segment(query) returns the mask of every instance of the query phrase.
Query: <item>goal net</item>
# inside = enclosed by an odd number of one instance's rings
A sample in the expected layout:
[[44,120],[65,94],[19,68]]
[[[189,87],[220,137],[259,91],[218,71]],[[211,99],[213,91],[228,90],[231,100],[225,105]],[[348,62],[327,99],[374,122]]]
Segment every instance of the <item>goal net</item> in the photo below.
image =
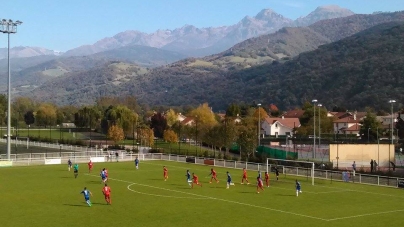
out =
[[266,170],[269,174],[270,172],[274,173],[278,170],[279,174],[283,174],[285,176],[290,175],[302,177],[305,177],[312,182],[312,185],[314,185],[314,162],[299,161],[291,160],[275,159],[271,158],[267,158],[266,163]]

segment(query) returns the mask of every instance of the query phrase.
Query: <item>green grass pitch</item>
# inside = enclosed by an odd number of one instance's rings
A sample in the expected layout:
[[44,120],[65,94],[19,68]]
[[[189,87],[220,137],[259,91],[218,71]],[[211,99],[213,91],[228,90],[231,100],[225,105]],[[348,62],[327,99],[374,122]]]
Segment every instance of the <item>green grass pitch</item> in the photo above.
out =
[[[402,223],[401,216],[404,211],[402,203],[404,196],[402,189],[397,189],[338,182],[316,180],[314,186],[305,178],[297,178],[302,184],[302,194],[296,197],[294,186],[295,177],[281,175],[279,182],[271,174],[271,186],[259,194],[256,193],[255,180],[256,172],[249,171],[250,185],[240,185],[242,170],[220,168],[216,168],[220,182],[209,184],[210,166],[162,161],[141,161],[139,170],[135,170],[133,162],[95,163],[93,172],[88,175],[87,164],[80,164],[80,174],[76,180],[72,171],[67,171],[67,165],[36,166],[0,168],[1,212],[1,226],[38,226],[42,227],[59,226],[84,226],[88,227],[117,226],[159,226],[172,227],[185,226],[189,227],[206,226],[297,226],[301,227],[326,226],[398,226]],[[107,205],[101,192],[102,185],[98,172],[103,166],[109,169],[112,205]],[[190,189],[185,178],[186,169],[197,174],[203,186]],[[87,206],[80,192],[86,186],[93,194],[91,207]],[[235,185],[226,190],[226,170],[231,173]],[[163,165],[168,167],[169,177],[168,181],[163,180]]]

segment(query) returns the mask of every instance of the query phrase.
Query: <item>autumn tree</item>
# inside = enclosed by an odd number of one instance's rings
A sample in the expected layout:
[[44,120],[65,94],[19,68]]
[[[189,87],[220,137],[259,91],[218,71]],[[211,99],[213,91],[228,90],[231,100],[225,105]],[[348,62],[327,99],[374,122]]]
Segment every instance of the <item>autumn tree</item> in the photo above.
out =
[[269,109],[270,115],[273,117],[278,117],[282,114],[281,113],[277,106],[273,104],[270,104]]
[[154,144],[154,134],[152,129],[144,125],[145,126],[141,126],[138,130],[138,138],[140,139],[140,143],[147,146],[152,147]]
[[259,116],[261,121],[262,121],[267,117],[269,116],[267,112],[260,106],[254,111],[253,117],[254,116],[257,120]]
[[124,139],[124,132],[122,128],[118,126],[114,125],[113,125],[108,129],[108,133],[107,136],[109,139],[114,141],[115,145],[116,145],[121,141]]
[[163,135],[164,140],[170,144],[170,148],[172,143],[177,143],[178,141],[178,137],[176,133],[172,130],[170,129],[168,129],[164,131],[164,137]]
[[38,108],[35,115],[36,123],[37,125],[48,126],[55,125],[57,116],[57,111],[56,107],[52,104],[48,103],[42,103]]
[[14,114],[17,118],[18,121],[22,121],[25,113],[29,112],[27,111],[32,111],[35,109],[36,105],[34,101],[31,98],[27,97],[18,97],[13,101],[12,105],[12,109],[14,113]]
[[195,109],[191,110],[188,116],[193,118],[195,122],[194,126],[195,130],[195,135],[199,138],[203,138],[203,134],[210,128],[216,125],[217,123],[215,116],[211,109],[206,102]]
[[166,114],[166,119],[168,127],[172,127],[178,120],[176,112],[172,109],[169,109]]
[[135,123],[138,119],[138,115],[134,112],[125,106],[119,105],[117,106],[111,106],[107,109],[105,111],[101,126],[105,132],[106,131],[107,131],[110,125],[116,125],[120,127],[124,130],[125,135],[131,134],[134,129]]

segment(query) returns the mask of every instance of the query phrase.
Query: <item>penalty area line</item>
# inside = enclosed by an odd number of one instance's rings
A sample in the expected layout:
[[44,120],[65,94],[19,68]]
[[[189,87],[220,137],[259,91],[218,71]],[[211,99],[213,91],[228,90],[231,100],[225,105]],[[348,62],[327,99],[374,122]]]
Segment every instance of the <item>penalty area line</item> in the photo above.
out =
[[[319,220],[324,221],[328,221],[328,219],[325,219],[317,217],[301,214],[288,211],[285,211],[277,209],[260,206],[246,203],[223,199],[207,196],[191,193],[180,191],[163,188],[154,186],[141,184],[124,180],[122,180],[114,178],[109,178],[112,180],[118,181],[131,184],[136,185],[158,189],[169,191],[186,194],[189,195],[196,196],[208,199],[230,203],[245,206],[257,208],[273,211],[281,213],[290,214],[296,216],[302,217]],[[94,177],[99,177],[99,176],[88,174],[84,174],[86,175]]]

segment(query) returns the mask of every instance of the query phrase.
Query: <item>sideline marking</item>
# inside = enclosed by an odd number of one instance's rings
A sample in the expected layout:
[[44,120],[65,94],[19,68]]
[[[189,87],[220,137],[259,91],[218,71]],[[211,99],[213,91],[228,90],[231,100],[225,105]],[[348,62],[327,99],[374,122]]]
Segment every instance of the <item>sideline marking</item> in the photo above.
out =
[[[328,221],[328,219],[325,219],[317,217],[291,212],[261,206],[250,204],[235,201],[223,199],[207,196],[191,193],[180,191],[163,188],[158,187],[154,186],[141,184],[123,180],[118,179],[114,178],[109,178],[112,180],[123,182],[131,184],[134,184],[147,187],[153,188],[170,191],[186,194],[194,196],[198,196],[203,198],[232,203],[245,206],[249,206],[251,207],[264,209],[278,212],[283,213],[289,214],[297,216],[309,218],[324,221]],[[99,177],[99,176],[88,174],[84,174],[86,175],[95,177]]]
[[[357,192],[371,194],[383,196],[385,196],[397,198],[404,198],[404,196],[393,195],[389,194],[385,194],[381,193],[373,192],[358,190],[351,189],[347,189],[343,191],[352,192]],[[332,187],[320,185],[315,185],[313,186],[320,187],[335,189],[339,189],[336,187]],[[390,188],[393,189],[395,188]]]
[[167,198],[182,199],[209,199],[207,198],[203,198],[187,197],[171,196],[155,194],[146,193],[137,191],[132,189],[131,188],[132,185],[135,185],[135,183],[128,185],[127,188],[129,190],[136,193],[150,196],[161,197]]
[[346,219],[362,217],[367,216],[375,215],[386,214],[391,213],[400,212],[404,211],[404,209],[399,210],[387,211],[383,212],[371,213],[359,215],[349,216],[345,217],[335,218],[327,220],[328,221],[333,221]]

